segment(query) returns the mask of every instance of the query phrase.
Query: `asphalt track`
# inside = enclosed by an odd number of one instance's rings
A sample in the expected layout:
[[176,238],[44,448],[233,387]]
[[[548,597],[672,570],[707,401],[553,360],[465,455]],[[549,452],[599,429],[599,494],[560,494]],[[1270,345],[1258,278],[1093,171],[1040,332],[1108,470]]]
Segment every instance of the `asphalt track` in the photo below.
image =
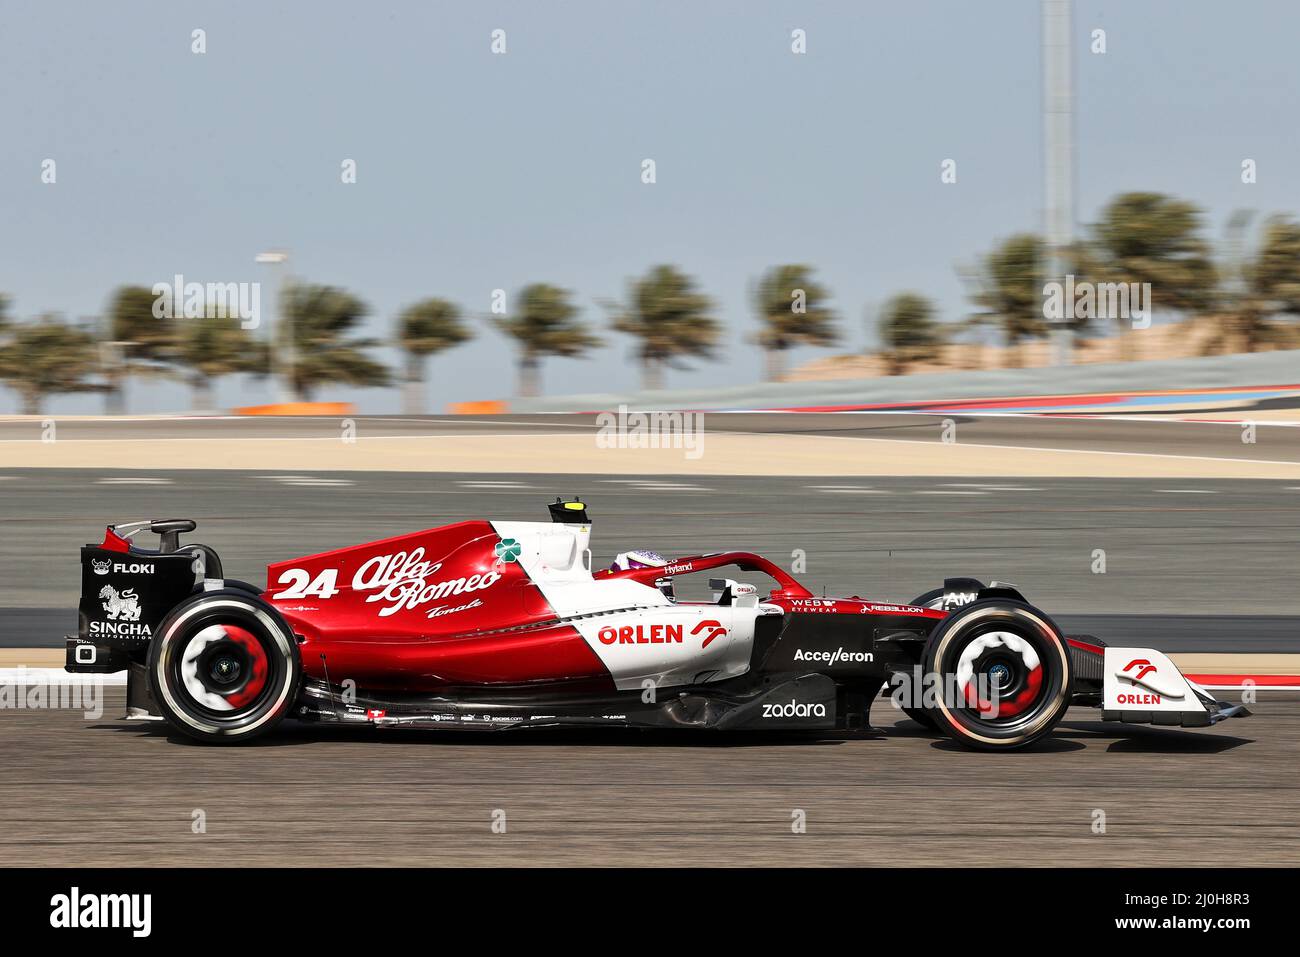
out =
[[[1083,450],[1289,462],[1300,462],[1300,427],[1259,423],[1253,443],[1242,443],[1242,426],[1231,422],[1179,422],[1139,416],[1097,418],[925,412],[781,413],[703,413],[706,428],[712,432],[817,435],[940,442],[944,421],[951,420],[958,424],[962,444]],[[212,417],[179,419],[57,419],[58,441],[101,439],[198,440],[205,438],[252,438],[266,441],[338,437],[341,419],[335,417]],[[535,435],[595,432],[600,426],[597,416],[584,414],[543,414],[483,416],[353,416],[350,420],[359,436],[496,435]],[[0,420],[0,464],[3,468],[3,443],[40,441],[43,426],[41,418]]]
[[[969,754],[929,735],[878,701],[872,716],[885,733],[814,740],[798,737],[546,732],[518,735],[319,729],[290,722],[264,745],[207,749],[176,738],[159,726],[120,722],[121,690],[110,690],[101,716],[86,719],[81,710],[0,710],[0,864],[354,864],[1046,864],[1189,865],[1300,864],[1300,785],[1294,773],[1300,704],[1295,695],[1262,695],[1254,716],[1198,732],[1101,724],[1095,711],[1076,710],[1050,739],[1028,753]],[[0,469],[0,616],[7,643],[23,646],[65,631],[78,587],[76,545],[97,538],[105,521],[164,515],[194,516],[232,575],[258,581],[266,561],[474,516],[541,519],[552,495],[581,493],[591,505],[596,562],[638,545],[673,555],[735,547],[761,551],[788,565],[803,552],[806,583],[903,601],[956,573],[1013,581],[1071,628],[1122,641],[1128,628],[1169,650],[1295,651],[1300,601],[1294,582],[1300,491],[1280,481],[1018,479],[999,480],[694,477],[623,478],[383,473],[122,472]],[[1106,573],[1094,575],[1095,549],[1105,549]],[[505,813],[506,833],[493,833],[495,812]]]
[[[878,700],[872,714],[885,733],[816,740],[793,736],[666,733],[434,732],[320,729],[288,722],[267,743],[238,748],[206,748],[172,736],[161,726],[118,722],[121,691],[108,701],[102,718],[88,720],[77,710],[0,713],[0,748],[7,772],[0,779],[0,865],[543,865],[1090,865],[1153,866],[1295,865],[1300,862],[1300,785],[1295,774],[1294,742],[1300,730],[1300,700],[1262,700],[1253,716],[1197,732],[1109,725],[1076,708],[1050,739],[1031,751],[999,755],[966,752],[923,731]],[[1207,870],[1206,889],[1222,889]],[[804,834],[791,829],[802,815]]]
[[806,569],[796,575],[815,589],[904,601],[940,584],[946,574],[1014,582],[1069,629],[1116,642],[1149,644],[1167,651],[1300,652],[1300,592],[1293,585],[1300,546],[1300,489],[1283,481],[1130,479],[998,479],[964,482],[941,478],[788,478],[728,476],[630,479],[613,477],[388,473],[291,473],[271,475],[234,471],[127,472],[0,469],[0,647],[55,647],[75,624],[79,544],[98,539],[106,522],[161,516],[188,516],[200,522],[196,538],[218,548],[228,575],[261,583],[268,562],[472,517],[545,520],[544,504],[556,495],[583,494],[594,518],[593,560],[608,563],[617,551],[643,546],[673,557],[725,549],[753,549],[792,569],[801,560]]

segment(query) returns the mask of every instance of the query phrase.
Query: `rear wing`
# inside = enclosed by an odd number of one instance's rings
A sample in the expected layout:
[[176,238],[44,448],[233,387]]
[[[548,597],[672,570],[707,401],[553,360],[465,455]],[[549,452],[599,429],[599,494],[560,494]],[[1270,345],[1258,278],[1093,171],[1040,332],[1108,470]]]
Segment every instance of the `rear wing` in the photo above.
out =
[[[179,535],[195,529],[196,522],[180,519],[123,523],[107,526],[103,542],[81,547],[81,581],[77,634],[67,636],[65,671],[103,673],[125,670],[131,662],[144,663],[150,643],[163,617],[207,578],[222,576],[220,561],[213,550],[200,544],[180,546]],[[145,530],[160,535],[158,550],[134,545],[131,539]]]

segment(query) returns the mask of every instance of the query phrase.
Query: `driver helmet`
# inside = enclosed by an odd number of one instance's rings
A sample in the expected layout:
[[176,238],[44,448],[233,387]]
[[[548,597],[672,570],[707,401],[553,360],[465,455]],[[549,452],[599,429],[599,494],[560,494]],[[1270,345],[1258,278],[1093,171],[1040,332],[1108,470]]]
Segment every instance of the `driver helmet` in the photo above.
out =
[[631,550],[617,555],[610,570],[624,570],[663,567],[668,564],[667,560],[657,553],[649,550]]
[[[622,570],[652,568],[660,568],[668,565],[668,560],[655,552],[647,550],[634,550],[617,554],[611,569],[615,571]],[[672,578],[665,577],[656,579],[655,584],[668,599],[675,601],[675,592]]]

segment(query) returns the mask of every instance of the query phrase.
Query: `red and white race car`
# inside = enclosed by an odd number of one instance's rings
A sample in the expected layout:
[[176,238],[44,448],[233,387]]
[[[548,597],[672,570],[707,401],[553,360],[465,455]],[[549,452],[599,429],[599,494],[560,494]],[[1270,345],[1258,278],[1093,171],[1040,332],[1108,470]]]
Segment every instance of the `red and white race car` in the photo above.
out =
[[[1049,733],[1072,703],[1099,707],[1108,720],[1200,727],[1246,711],[1215,700],[1154,649],[1109,648],[1093,637],[1069,637],[1010,585],[957,578],[909,603],[817,596],[772,561],[748,552],[721,552],[667,560],[649,553],[624,554],[611,569],[593,570],[589,542],[591,524],[583,503],[555,501],[550,522],[468,521],[272,564],[265,589],[227,577],[213,548],[179,540],[196,526],[187,519],[109,525],[103,543],[83,547],[79,634],[67,638],[67,671],[128,673],[128,717],[163,717],[175,729],[201,741],[239,743],[268,733],[285,717],[327,723],[417,728],[512,729],[556,726],[831,731],[869,728],[869,708],[889,683],[893,702],[917,720],[975,749],[1024,747]],[[677,582],[726,567],[772,579],[768,593],[735,578],[710,578],[711,598],[692,601],[677,598]],[[146,529],[162,537],[157,550],[139,547],[131,540]]]

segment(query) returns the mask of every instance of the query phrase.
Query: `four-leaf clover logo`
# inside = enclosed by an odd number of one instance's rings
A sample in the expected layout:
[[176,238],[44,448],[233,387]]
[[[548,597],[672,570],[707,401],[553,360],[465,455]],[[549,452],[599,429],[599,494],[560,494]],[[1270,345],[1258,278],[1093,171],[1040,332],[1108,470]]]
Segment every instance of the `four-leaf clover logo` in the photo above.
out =
[[518,560],[522,550],[521,544],[516,540],[512,538],[507,538],[502,540],[495,545],[495,552],[499,561],[508,562],[515,562]]

